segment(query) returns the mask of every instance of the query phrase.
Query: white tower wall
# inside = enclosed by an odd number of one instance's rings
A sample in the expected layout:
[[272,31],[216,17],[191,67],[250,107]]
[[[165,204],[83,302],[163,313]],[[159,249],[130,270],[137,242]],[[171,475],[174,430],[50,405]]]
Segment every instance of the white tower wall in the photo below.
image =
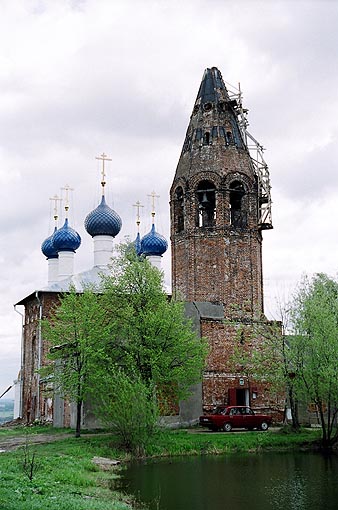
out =
[[58,281],[59,269],[59,259],[57,258],[52,258],[48,259],[48,284],[52,284]]
[[110,262],[112,256],[113,250],[113,237],[105,235],[98,235],[93,238],[94,246],[94,266],[107,266]]
[[73,251],[61,251],[63,252],[59,252],[59,262],[58,281],[64,280],[64,279],[73,275],[74,271],[74,255],[75,255]]
[[158,255],[150,255],[146,257],[147,259],[151,264],[153,266],[160,270],[162,269],[161,265],[161,261],[162,257]]

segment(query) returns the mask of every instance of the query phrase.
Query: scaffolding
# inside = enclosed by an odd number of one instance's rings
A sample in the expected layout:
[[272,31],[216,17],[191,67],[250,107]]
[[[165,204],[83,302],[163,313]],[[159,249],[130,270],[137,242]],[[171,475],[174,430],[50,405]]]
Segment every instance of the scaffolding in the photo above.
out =
[[271,208],[272,203],[271,198],[271,189],[269,171],[268,166],[265,161],[263,156],[264,148],[249,132],[247,128],[249,124],[247,118],[248,110],[242,107],[242,92],[239,83],[237,88],[226,82],[229,98],[233,101],[234,109],[237,115],[238,125],[245,145],[250,155],[254,173],[257,176],[259,203],[259,225],[261,230],[273,229],[272,223]]

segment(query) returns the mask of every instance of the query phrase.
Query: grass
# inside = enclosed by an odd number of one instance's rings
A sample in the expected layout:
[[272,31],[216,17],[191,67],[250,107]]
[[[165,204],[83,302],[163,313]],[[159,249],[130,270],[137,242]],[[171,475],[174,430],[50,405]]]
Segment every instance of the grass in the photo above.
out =
[[54,428],[50,426],[42,425],[37,425],[29,426],[19,425],[7,427],[3,424],[0,428],[0,441],[4,440],[7,438],[18,436],[26,435],[49,434],[51,435],[61,433],[59,434],[73,433],[72,429],[58,428]]
[[[118,469],[106,472],[99,469],[91,460],[95,455],[125,461],[130,460],[130,456],[118,449],[116,438],[109,433],[85,435],[77,440],[72,435],[49,444],[29,445],[31,434],[43,433],[56,434],[65,434],[65,429],[54,429],[50,427],[29,427],[9,430],[0,429],[0,440],[22,435],[27,431],[28,448],[31,455],[35,452],[36,471],[31,482],[23,470],[24,452],[25,448],[20,448],[16,451],[0,454],[0,510],[76,510],[130,510],[134,503],[126,497],[111,490],[113,479],[118,476]],[[319,438],[321,431],[303,430],[297,434],[287,434],[280,431],[257,432],[213,433],[197,429],[172,431],[165,430],[158,433],[147,450],[147,455],[157,457],[161,456],[219,454],[248,451],[255,452],[270,449],[278,450],[289,448],[298,449],[305,444],[310,444]]]
[[231,434],[225,433],[213,433],[208,431],[202,432],[193,429],[191,430],[162,431],[151,445],[147,449],[147,455],[152,456],[165,456],[211,454],[223,454],[233,452],[255,452],[274,449],[274,450],[299,449],[317,441],[320,437],[320,431],[316,430],[303,429],[298,433],[286,433],[282,431],[269,430],[268,432],[248,431],[237,431]]
[[[132,508],[132,502],[122,495],[109,489],[111,480],[118,475],[113,472],[102,472],[92,461],[93,456],[107,456],[115,459],[117,455],[111,444],[111,439],[108,434],[103,441],[99,436],[79,439],[72,438],[42,445],[33,445],[28,446],[31,452],[35,451],[36,472],[31,482],[23,471],[24,453],[24,447],[12,452],[0,454],[0,506],[1,510],[125,510]],[[119,451],[118,457],[123,457]]]

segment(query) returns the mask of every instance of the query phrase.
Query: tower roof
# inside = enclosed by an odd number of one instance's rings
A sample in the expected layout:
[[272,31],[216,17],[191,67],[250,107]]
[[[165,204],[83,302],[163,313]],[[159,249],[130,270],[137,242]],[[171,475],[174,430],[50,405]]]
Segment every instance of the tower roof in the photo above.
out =
[[[239,123],[239,107],[237,101],[227,90],[220,71],[215,66],[204,70],[202,79],[194,105],[182,150],[181,157],[176,170],[176,177],[188,178],[199,172],[199,165],[197,161],[203,162],[206,157],[210,161],[209,170],[218,174],[223,177],[228,165],[228,160],[232,159],[234,152],[241,152],[244,159],[250,157],[243,139]],[[219,160],[224,160],[221,165]],[[250,169],[250,178],[252,173]]]
[[119,215],[111,208],[107,205],[105,199],[104,195],[102,195],[101,204],[88,214],[85,220],[85,228],[88,233],[93,237],[100,235],[105,235],[109,236],[114,237],[120,232],[122,225],[122,221]]
[[167,250],[168,244],[165,238],[160,234],[155,231],[155,226],[153,222],[152,226],[151,231],[147,234],[141,239],[141,253],[146,256],[152,256],[150,255],[158,256],[162,256],[165,252]]
[[141,242],[140,233],[138,232],[136,237],[133,243],[136,253],[138,256],[141,255],[142,251],[141,250]]
[[44,240],[41,246],[41,250],[47,259],[58,258],[58,252],[54,246],[53,243],[53,237],[55,233],[57,230],[56,226],[53,233],[53,234]]
[[70,251],[74,252],[80,246],[81,242],[81,238],[79,234],[75,230],[69,226],[67,217],[63,226],[55,232],[52,238],[53,245],[54,249],[58,251],[58,252],[63,251]]
[[229,96],[220,71],[215,67],[205,69],[200,87],[198,93],[196,101],[200,100],[201,104],[209,103],[207,102],[216,103],[220,101],[230,101]]

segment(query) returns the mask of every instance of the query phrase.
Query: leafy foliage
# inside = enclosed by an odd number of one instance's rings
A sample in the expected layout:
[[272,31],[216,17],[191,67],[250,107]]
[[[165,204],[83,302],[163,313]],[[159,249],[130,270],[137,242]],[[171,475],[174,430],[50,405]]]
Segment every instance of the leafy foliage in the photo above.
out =
[[338,439],[337,417],[338,409],[338,282],[323,274],[317,274],[312,279],[304,278],[293,301],[291,316],[294,334],[290,339],[290,347],[292,355],[296,383],[299,394],[308,402],[314,403],[318,410],[322,429],[322,442],[324,447],[331,447]]
[[96,357],[103,352],[98,350],[96,346],[105,342],[109,333],[109,326],[105,312],[100,303],[100,296],[91,288],[86,289],[80,294],[72,287],[69,292],[61,297],[60,304],[56,306],[50,318],[42,320],[42,329],[44,337],[51,346],[49,356],[55,363],[45,368],[45,373],[53,376],[54,390],[77,405],[77,416],[76,435],[80,436],[81,418],[81,413],[83,402],[92,386]]
[[119,439],[120,444],[126,451],[130,451],[137,456],[143,456],[145,449],[157,430],[158,412],[158,407],[155,393],[152,387],[145,384],[138,375],[131,377],[118,367],[116,367],[114,372],[110,375],[109,382],[110,384],[105,393],[99,393],[105,397],[97,397],[96,402],[96,410],[103,423],[109,426]]
[[[62,296],[60,304],[49,319],[43,320],[43,335],[52,345],[50,357],[54,360],[53,380],[60,393],[77,404],[77,435],[79,435],[82,405],[85,400],[91,398],[97,413],[105,423],[109,422],[119,434],[124,445],[131,450],[143,450],[146,439],[155,430],[154,426],[160,403],[162,412],[189,395],[190,386],[201,379],[207,350],[205,339],[199,339],[193,329],[190,321],[184,316],[184,304],[169,298],[164,291],[163,274],[146,260],[137,256],[134,250],[122,245],[119,257],[113,259],[110,276],[103,277],[101,289],[87,288],[80,294],[73,288]],[[52,373],[52,366],[47,370]]]
[[184,317],[184,304],[169,298],[164,291],[163,275],[145,259],[140,259],[133,250],[122,247],[121,256],[114,261],[111,276],[104,279],[103,296],[103,305],[110,316],[111,333],[110,344],[116,363],[132,377],[136,373],[146,385],[155,387],[157,393],[169,384],[171,396],[180,399],[186,397],[192,384],[200,380],[205,360],[207,349],[205,340],[197,338],[190,321]]

